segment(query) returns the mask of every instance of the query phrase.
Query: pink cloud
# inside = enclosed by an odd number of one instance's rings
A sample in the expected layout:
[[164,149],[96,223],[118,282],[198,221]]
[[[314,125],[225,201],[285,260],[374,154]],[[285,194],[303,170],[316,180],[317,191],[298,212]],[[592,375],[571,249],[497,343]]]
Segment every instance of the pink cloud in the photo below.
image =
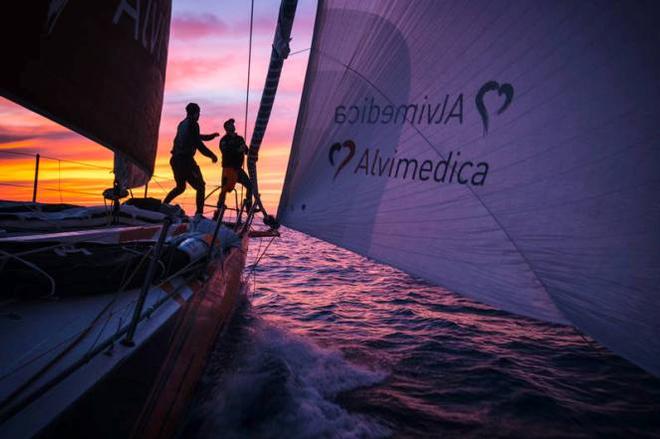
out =
[[[175,42],[178,40],[189,40],[210,37],[232,36],[245,37],[249,34],[249,21],[244,19],[236,21],[229,25],[213,14],[189,14],[176,17],[172,20],[171,31],[171,37]],[[266,34],[274,32],[274,23],[272,19],[267,17],[254,18],[253,25],[253,33],[260,35]]]
[[171,37],[174,39],[182,39],[182,40],[203,38],[209,36],[216,36],[226,34],[229,29],[227,25],[217,17],[211,14],[205,14],[203,15],[188,15],[176,17],[172,20],[171,31]]
[[187,57],[172,56],[169,61],[168,66],[166,84],[166,90],[176,89],[184,82],[196,81],[217,73],[230,67],[234,64],[232,55],[219,58],[206,57],[206,58],[199,57],[185,58]]

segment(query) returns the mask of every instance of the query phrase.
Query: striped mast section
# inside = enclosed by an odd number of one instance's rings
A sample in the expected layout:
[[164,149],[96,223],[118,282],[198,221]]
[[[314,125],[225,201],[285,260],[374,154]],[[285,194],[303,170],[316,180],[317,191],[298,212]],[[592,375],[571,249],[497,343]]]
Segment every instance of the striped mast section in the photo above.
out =
[[266,217],[267,214],[260,199],[258,187],[256,163],[258,159],[258,154],[268,123],[277,90],[284,61],[288,56],[290,52],[289,44],[291,31],[297,5],[297,0],[282,0],[279,13],[278,22],[273,42],[269,67],[257,117],[249,148],[248,161],[248,170],[255,199],[250,215],[260,209]]

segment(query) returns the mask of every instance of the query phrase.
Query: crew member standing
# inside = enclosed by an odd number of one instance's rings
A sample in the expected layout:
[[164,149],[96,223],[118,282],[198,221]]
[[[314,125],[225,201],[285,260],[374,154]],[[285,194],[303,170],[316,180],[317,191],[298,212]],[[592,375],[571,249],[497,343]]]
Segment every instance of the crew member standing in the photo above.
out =
[[196,190],[196,216],[202,216],[205,196],[205,183],[200,169],[193,157],[197,150],[211,159],[213,163],[217,163],[217,156],[204,145],[203,141],[211,140],[219,136],[217,132],[206,135],[201,134],[198,122],[200,114],[200,107],[195,103],[189,103],[186,107],[187,117],[179,123],[170,161],[176,183],[176,187],[172,189],[162,202],[168,204],[176,197],[185,191],[187,182]]
[[226,134],[220,139],[220,148],[222,155],[222,173],[221,190],[218,201],[218,209],[215,216],[217,218],[218,213],[224,206],[226,194],[234,189],[237,182],[246,187],[246,196],[244,203],[246,210],[249,210],[251,206],[251,185],[249,177],[243,169],[244,157],[248,152],[248,148],[243,137],[237,134],[234,123],[234,119],[229,119],[223,124]]

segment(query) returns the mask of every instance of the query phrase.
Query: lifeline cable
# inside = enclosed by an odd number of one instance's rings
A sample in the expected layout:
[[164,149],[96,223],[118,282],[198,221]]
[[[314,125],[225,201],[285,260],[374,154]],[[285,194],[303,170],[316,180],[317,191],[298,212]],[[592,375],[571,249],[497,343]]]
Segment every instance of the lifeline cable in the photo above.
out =
[[269,247],[276,237],[274,235],[268,243],[261,254],[259,254],[261,247],[261,240],[257,252],[257,256],[255,262],[251,265],[250,270],[247,274],[247,278],[249,279],[249,276],[252,275],[253,283],[253,295],[256,290],[256,268],[262,258],[267,252]]

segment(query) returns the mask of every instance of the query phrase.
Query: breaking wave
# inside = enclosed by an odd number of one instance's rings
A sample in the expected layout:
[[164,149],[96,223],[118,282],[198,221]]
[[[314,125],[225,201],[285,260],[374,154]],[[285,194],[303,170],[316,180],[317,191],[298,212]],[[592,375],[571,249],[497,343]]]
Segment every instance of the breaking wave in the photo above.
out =
[[368,387],[383,381],[386,377],[385,373],[349,363],[340,351],[319,347],[309,340],[251,316],[249,309],[230,330],[236,332],[221,340],[226,345],[215,352],[203,383],[203,394],[186,429],[186,436],[236,438],[282,438],[343,437],[375,438],[389,436],[390,431],[385,425],[367,416],[348,412],[335,400],[343,392]]

